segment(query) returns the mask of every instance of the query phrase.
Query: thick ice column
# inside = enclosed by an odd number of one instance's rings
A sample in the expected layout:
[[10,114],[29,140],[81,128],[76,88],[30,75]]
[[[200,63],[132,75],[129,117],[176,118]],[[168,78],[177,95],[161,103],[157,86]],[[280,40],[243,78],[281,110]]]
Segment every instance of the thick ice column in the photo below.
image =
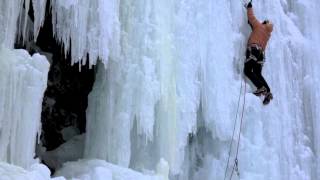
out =
[[[168,3],[151,1],[139,2],[123,1],[121,5],[120,14],[122,39],[121,41],[123,56],[116,60],[119,63],[109,62],[107,71],[100,69],[97,75],[96,87],[90,97],[90,105],[88,111],[88,131],[86,153],[90,157],[98,157],[127,166],[130,160],[134,168],[141,168],[150,167],[159,161],[160,157],[164,157],[171,165],[175,163],[175,156],[179,154],[176,141],[177,133],[176,125],[177,121],[176,98],[176,84],[175,77],[177,74],[175,65],[177,58],[174,58],[174,49],[173,45],[174,27],[172,21],[169,17],[174,14],[173,3],[168,9]],[[105,146],[94,140],[95,135],[104,141]],[[129,156],[132,149],[136,154],[135,156]],[[146,158],[145,153],[153,153],[150,157]],[[101,146],[101,149],[94,149],[94,145]],[[138,152],[138,148],[146,150],[143,152]],[[101,103],[99,107],[94,104]],[[163,14],[168,14],[164,18]]]
[[157,135],[156,140],[158,145],[159,151],[159,156],[163,158],[169,162],[170,166],[174,164],[177,154],[177,146],[178,142],[177,135],[177,105],[176,82],[176,61],[174,49],[172,27],[173,29],[173,6],[175,4],[171,1],[155,1],[154,4],[156,32],[155,31],[156,43],[155,45],[157,50],[156,58],[158,63],[158,75],[160,86],[160,97],[159,106],[157,110],[157,128]]
[[[132,133],[137,134],[142,137],[142,146],[146,145],[153,139],[154,131],[155,112],[154,107],[159,98],[159,85],[156,73],[156,63],[154,59],[155,48],[153,47],[152,34],[154,29],[152,19],[150,18],[152,10],[152,1],[141,2],[123,1],[120,10],[120,17],[122,21],[121,28],[121,46],[122,56],[117,56],[115,52],[111,57],[106,70],[99,64],[99,69],[97,75],[97,79],[92,92],[89,98],[89,107],[87,111],[87,118],[86,157],[94,157],[104,159],[125,166],[129,166],[131,159],[131,147],[137,144],[132,144],[131,139],[138,143],[139,139],[131,137]],[[142,161],[152,161],[144,156]],[[137,128],[133,133],[132,128],[135,124]],[[144,4],[146,8],[142,8]]]
[[41,127],[40,122],[41,118],[42,102],[43,94],[47,85],[47,76],[49,68],[49,64],[46,58],[38,54],[33,55],[32,57],[24,50],[10,50],[3,48],[0,51],[0,64],[1,68],[0,73],[0,133],[0,160],[24,167],[27,167],[34,163],[35,149],[36,141],[40,134],[39,131]]
[[[96,158],[108,160],[110,162],[121,165],[125,167],[129,166],[130,154],[130,136],[131,122],[130,109],[127,108],[131,106],[130,101],[122,101],[126,98],[125,89],[117,83],[121,81],[120,73],[118,76],[112,76],[114,71],[120,72],[121,70],[118,66],[109,65],[111,73],[106,71],[101,63],[96,77],[97,78],[93,90],[89,96],[89,106],[87,110],[87,132],[86,139],[85,158]],[[131,97],[133,96],[126,96]]]

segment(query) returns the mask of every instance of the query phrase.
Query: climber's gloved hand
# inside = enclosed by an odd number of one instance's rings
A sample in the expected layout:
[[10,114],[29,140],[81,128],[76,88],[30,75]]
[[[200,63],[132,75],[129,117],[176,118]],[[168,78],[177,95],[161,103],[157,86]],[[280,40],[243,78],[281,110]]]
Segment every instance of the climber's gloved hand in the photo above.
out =
[[245,3],[244,7],[245,5],[245,8],[249,9],[247,8],[252,8],[252,0],[250,0],[250,2],[249,3]]

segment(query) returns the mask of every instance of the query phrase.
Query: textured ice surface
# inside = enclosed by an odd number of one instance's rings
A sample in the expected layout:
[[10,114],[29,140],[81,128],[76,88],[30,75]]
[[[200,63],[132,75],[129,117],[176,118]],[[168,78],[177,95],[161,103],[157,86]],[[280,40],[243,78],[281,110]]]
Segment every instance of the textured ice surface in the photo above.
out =
[[61,168],[63,163],[71,161],[77,161],[77,160],[82,158],[83,156],[84,142],[84,135],[77,135],[79,136],[75,136],[71,139],[54,150],[50,151],[42,151],[38,153],[40,157],[44,162],[47,166],[53,169],[57,169]]
[[43,94],[46,87],[49,64],[45,57],[38,54],[35,54],[31,57],[26,50],[11,50],[4,48],[0,48],[0,119],[0,160],[12,163],[26,168],[27,167],[34,163],[35,147],[38,133],[41,127],[40,120],[41,109]]
[[[121,1],[120,8],[121,52],[120,56],[111,56],[107,70],[100,67],[98,71],[95,86],[90,96],[90,104],[88,110],[88,131],[86,141],[86,157],[105,159],[114,163],[139,169],[154,169],[158,159],[163,158],[169,162],[172,179],[223,179],[236,111],[241,82],[245,47],[250,28],[247,23],[246,14],[241,1],[215,1],[177,0],[173,1]],[[239,160],[240,178],[245,180],[258,179],[298,179],[313,180],[319,176],[319,114],[317,110],[319,94],[319,64],[317,60],[319,53],[319,24],[316,10],[320,5],[314,1],[296,1],[273,0],[264,2],[253,2],[257,17],[262,20],[268,17],[274,24],[274,30],[266,54],[266,62],[263,73],[270,85],[275,98],[269,106],[263,106],[261,100],[249,93],[256,89],[247,81],[247,89],[243,129],[241,137]],[[235,152],[233,148],[231,161],[233,162]]]
[[[100,158],[119,165],[142,171],[146,169],[154,170],[162,157],[169,163],[172,180],[201,179],[223,179],[229,144],[232,140],[232,131],[242,76],[242,67],[246,42],[250,31],[242,1],[222,0],[161,0],[120,0],[90,0],[52,0],[54,32],[58,40],[65,44],[65,51],[71,49],[73,62],[81,61],[89,53],[90,59],[89,63],[94,64],[98,55],[104,63],[99,64],[94,88],[90,96],[87,118],[88,122],[85,149],[85,158]],[[245,113],[239,155],[240,179],[245,180],[261,179],[266,180],[316,180],[320,175],[320,114],[318,110],[320,97],[319,72],[320,64],[318,60],[320,39],[319,8],[318,0],[269,0],[253,2],[257,17],[261,20],[268,18],[274,23],[274,29],[266,54],[266,62],[263,72],[272,89],[274,100],[267,106],[263,106],[260,99],[250,93],[246,93]],[[12,49],[16,32],[16,24],[19,12],[23,12],[21,0],[0,1],[0,29],[4,29],[0,36],[0,43]],[[43,19],[41,10],[44,6],[44,1],[36,1],[36,20],[34,27],[39,28]],[[17,142],[19,138],[2,141],[0,148],[7,147],[8,143]],[[23,158],[30,160],[33,152],[29,151]],[[247,92],[255,90],[248,81]],[[27,135],[26,140],[31,141],[35,137]],[[19,156],[12,155],[13,160]],[[3,69],[0,73],[7,74]],[[106,177],[111,174],[106,171]]]
[[27,169],[24,169],[20,167],[0,162],[0,179],[3,180],[67,180],[130,180],[168,180],[161,168],[156,173],[150,172],[144,174],[125,168],[114,165],[101,160],[81,160],[79,161],[66,163],[59,171],[55,173],[55,177],[50,177],[50,173],[49,169],[45,166],[41,164],[34,164]]
[[39,164],[35,164],[26,170],[20,167],[0,162],[0,179],[3,180],[65,180],[65,178],[61,177],[54,178],[50,178],[50,171],[46,166]]
[[0,44],[2,44],[6,47],[9,48],[13,48],[13,47],[15,40],[17,28],[17,21],[19,14],[21,10],[20,9],[22,5],[22,0],[15,0],[9,1],[5,0],[1,0],[0,3],[0,27],[1,31],[0,36]]
[[5,180],[9,180],[13,179],[15,180],[30,179],[34,179],[45,180],[50,179],[50,172],[48,168],[47,168],[43,165],[37,165],[33,166],[31,171],[29,172],[20,167],[19,167],[12,165],[6,164],[1,162],[0,165],[0,175],[1,179]]
[[96,63],[98,57],[107,64],[111,48],[113,43],[112,40],[115,40],[117,35],[115,33],[118,26],[118,19],[119,0],[68,0],[51,0],[52,5],[53,19],[52,19],[54,34],[58,40],[65,45],[65,51],[71,51],[72,60],[72,64],[81,60],[81,64],[85,64],[87,55],[89,53],[89,65],[97,64]]
[[63,176],[68,179],[79,180],[168,180],[163,175],[159,174],[158,175],[152,174],[148,175],[137,172],[132,170],[117,166],[111,164],[101,160],[80,160],[82,161],[72,162],[66,163],[63,168],[62,168],[54,175],[59,176]]
[[37,39],[39,32],[44,22],[45,16],[46,6],[47,0],[32,0],[32,4],[34,9],[34,27],[34,39]]

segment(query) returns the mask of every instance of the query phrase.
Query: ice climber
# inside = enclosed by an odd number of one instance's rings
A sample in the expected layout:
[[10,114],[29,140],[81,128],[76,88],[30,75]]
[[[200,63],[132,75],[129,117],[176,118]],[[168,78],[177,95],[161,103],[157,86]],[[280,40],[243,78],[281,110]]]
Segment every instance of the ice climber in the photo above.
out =
[[251,1],[246,5],[247,11],[248,23],[251,27],[252,31],[248,40],[246,54],[246,58],[244,66],[244,73],[252,82],[258,89],[252,93],[258,96],[264,95],[265,97],[263,101],[264,105],[268,104],[273,97],[273,96],[267,83],[261,73],[262,69],[265,59],[265,55],[264,53],[274,25],[267,20],[262,21],[264,22],[259,22],[256,18],[254,14]]

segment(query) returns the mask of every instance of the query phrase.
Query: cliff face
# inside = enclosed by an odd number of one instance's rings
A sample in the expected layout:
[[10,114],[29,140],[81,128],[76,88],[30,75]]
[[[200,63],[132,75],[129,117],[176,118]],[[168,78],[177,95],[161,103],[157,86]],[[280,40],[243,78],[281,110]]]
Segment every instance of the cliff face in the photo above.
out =
[[[169,163],[173,179],[223,179],[237,109],[238,97],[243,77],[242,72],[246,41],[250,29],[247,23],[246,14],[241,2],[221,1],[193,1],[131,2],[121,1],[120,6],[120,57],[115,57],[109,62],[107,70],[102,68],[98,71],[95,87],[90,97],[87,128],[86,156],[102,158],[115,163],[138,169],[148,168],[153,169],[157,161],[163,156]],[[256,89],[247,80],[246,97],[239,155],[239,166],[242,179],[315,179],[319,165],[319,147],[318,143],[319,114],[317,110],[318,85],[317,58],[319,42],[319,24],[316,19],[316,10],[317,6],[315,2],[287,1],[254,2],[254,9],[258,20],[270,19],[274,25],[274,30],[266,52],[266,62],[263,73],[270,85],[275,98],[269,106],[263,106],[260,99],[249,93]],[[241,98],[238,119],[240,118],[243,102]],[[235,153],[235,146],[232,150],[232,166]],[[237,123],[236,133],[240,127]],[[244,92],[243,84],[241,97]]]
[[[266,51],[266,62],[264,66],[263,73],[274,95],[274,100],[267,106],[263,106],[261,100],[250,93],[256,89],[242,74],[245,48],[250,29],[247,23],[246,12],[241,1],[177,0],[148,1],[110,0],[74,1],[52,0],[53,20],[53,31],[58,41],[65,45],[65,51],[71,50],[72,62],[86,63],[85,58],[89,52],[89,65],[95,64],[98,56],[103,60],[98,63],[95,84],[89,97],[84,158],[99,158],[124,167],[128,167],[139,171],[154,170],[162,157],[170,166],[170,179],[223,179],[227,162],[230,142],[234,145],[231,152],[231,163],[226,174],[230,174],[235,156],[240,117],[244,106],[241,138],[238,159],[241,179],[249,180],[253,179],[292,180],[299,179],[314,180],[320,176],[320,149],[319,96],[319,61],[320,25],[318,21],[320,5],[314,0],[307,2],[288,0],[253,1],[255,15],[261,20],[268,19],[274,24],[274,30]],[[17,31],[15,25],[8,23],[17,21],[22,4],[15,0],[0,6],[1,10],[15,9],[16,14],[9,16],[7,11],[1,11],[0,26],[6,29],[5,34],[0,34],[4,46],[12,48]],[[40,27],[43,15],[35,9],[34,27]],[[33,1],[33,6],[41,10],[45,7],[45,1]],[[236,136],[232,138],[234,124],[237,117]],[[29,32],[28,28],[20,25],[21,32]],[[30,28],[35,35],[37,31]]]

